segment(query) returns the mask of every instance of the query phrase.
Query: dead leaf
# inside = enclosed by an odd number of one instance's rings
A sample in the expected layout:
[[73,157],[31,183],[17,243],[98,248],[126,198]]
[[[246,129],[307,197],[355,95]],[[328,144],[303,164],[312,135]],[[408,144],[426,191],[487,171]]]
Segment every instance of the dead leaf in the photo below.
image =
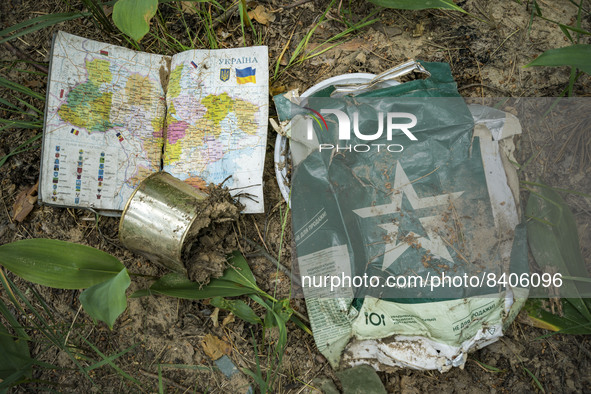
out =
[[210,316],[211,321],[212,319],[213,326],[217,328],[219,325],[218,317],[219,315],[219,308],[216,307]]
[[[337,49],[343,51],[351,52],[352,51],[362,50],[371,51],[373,48],[373,42],[360,38],[353,38],[353,39],[339,44],[334,47],[327,52],[333,52]],[[335,44],[329,43],[309,43],[306,49],[310,52],[314,50],[318,50],[319,51],[326,48],[330,48]]]
[[144,19],[148,25],[149,27],[152,17],[156,14],[157,8],[157,4],[153,7],[151,7],[145,11],[144,16],[143,14]]
[[425,25],[423,21],[417,23],[413,31],[412,36],[414,38],[421,37],[423,34],[425,29]]
[[30,88],[36,88],[44,85],[45,84],[40,81],[36,80],[30,80],[23,82],[23,85]]
[[356,55],[355,60],[355,61],[361,63],[361,64],[365,64],[367,60],[367,57],[365,53],[364,52],[360,52]]
[[270,91],[271,96],[275,96],[275,95],[283,93],[287,91],[287,87],[285,85],[278,83],[276,83],[272,85],[271,84]]
[[268,12],[263,5],[258,5],[255,9],[248,12],[248,15],[250,19],[254,19],[259,23],[265,25],[266,25],[270,22],[274,22],[275,20],[275,16],[272,12]]
[[224,355],[230,355],[232,350],[231,346],[230,344],[211,334],[206,334],[201,344],[202,348],[208,357],[214,361],[220,358]]
[[224,327],[229,324],[234,322],[235,320],[234,315],[233,313],[229,313],[223,320],[222,323],[222,327]]
[[38,182],[33,186],[28,189],[26,189],[19,193],[13,206],[13,220],[18,222],[22,222],[28,215],[33,209],[37,201],[38,195]]
[[180,3],[181,5],[181,9],[183,13],[186,13],[190,15],[193,15],[197,13],[196,6],[195,2],[189,1],[182,1]]
[[112,14],[113,10],[113,6],[103,6],[103,12],[106,14],[104,15],[108,17]]

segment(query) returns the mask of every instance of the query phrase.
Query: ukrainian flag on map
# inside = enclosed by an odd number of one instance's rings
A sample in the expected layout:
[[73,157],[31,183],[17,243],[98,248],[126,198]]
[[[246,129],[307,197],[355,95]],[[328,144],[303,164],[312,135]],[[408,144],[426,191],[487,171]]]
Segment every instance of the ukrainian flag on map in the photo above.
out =
[[236,75],[237,83],[240,84],[244,84],[249,82],[256,83],[256,69],[255,69],[251,67],[246,67],[248,68],[240,69],[236,69]]

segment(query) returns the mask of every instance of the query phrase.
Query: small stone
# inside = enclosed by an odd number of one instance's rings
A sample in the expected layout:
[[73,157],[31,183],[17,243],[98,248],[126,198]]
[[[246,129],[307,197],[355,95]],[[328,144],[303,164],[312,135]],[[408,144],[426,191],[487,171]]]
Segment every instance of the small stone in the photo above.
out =
[[313,387],[319,390],[324,394],[338,394],[339,392],[336,386],[332,380],[326,377],[321,377],[313,379],[312,384]]
[[228,378],[237,373],[239,373],[239,371],[235,366],[231,360],[225,355],[220,358],[219,359],[214,361],[214,362],[221,372]]
[[365,365],[360,365],[355,367],[336,372],[336,374],[342,385],[343,389],[343,394],[383,394],[387,393],[379,377],[376,372],[371,366]]

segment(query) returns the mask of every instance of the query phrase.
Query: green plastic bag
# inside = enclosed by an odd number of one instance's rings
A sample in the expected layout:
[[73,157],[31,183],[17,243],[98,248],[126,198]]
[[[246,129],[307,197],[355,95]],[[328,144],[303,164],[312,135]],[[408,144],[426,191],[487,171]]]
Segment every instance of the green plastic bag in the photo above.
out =
[[502,335],[503,326],[513,319],[527,296],[527,290],[499,285],[508,274],[527,272],[527,255],[524,226],[519,225],[516,201],[509,186],[503,156],[504,138],[520,132],[519,122],[511,115],[488,107],[468,106],[458,93],[448,65],[441,63],[421,63],[431,73],[430,77],[342,98],[330,97],[335,87],[325,88],[298,105],[287,106],[281,96],[275,99],[280,117],[291,118],[291,152],[294,165],[291,181],[292,226],[296,244],[297,264],[317,346],[334,366],[368,363],[379,369],[395,366],[442,370],[463,365],[469,351],[495,341]]

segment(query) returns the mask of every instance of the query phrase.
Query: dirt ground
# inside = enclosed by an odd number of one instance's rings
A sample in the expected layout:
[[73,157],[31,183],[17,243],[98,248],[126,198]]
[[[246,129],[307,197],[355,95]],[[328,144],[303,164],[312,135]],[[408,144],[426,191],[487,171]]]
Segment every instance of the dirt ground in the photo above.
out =
[[[279,371],[272,391],[289,393],[316,392],[314,378],[335,378],[334,372],[317,349],[312,338],[290,322],[287,348],[280,367],[266,358],[276,336],[263,334],[263,328],[233,318],[203,301],[189,301],[163,297],[132,298],[112,330],[102,323],[95,325],[80,308],[78,293],[35,286],[60,325],[57,329],[68,333],[67,343],[79,352],[100,361],[88,341],[108,356],[136,346],[112,361],[123,371],[140,382],[136,385],[108,364],[88,372],[93,381],[82,375],[68,356],[39,337],[31,349],[32,355],[61,369],[34,368],[35,382],[20,386],[16,391],[113,392],[157,392],[160,379],[167,392],[246,392],[248,385],[258,386],[246,377],[240,384],[229,380],[215,366],[200,344],[207,334],[213,334],[230,344],[229,357],[238,368],[261,369]],[[470,15],[447,11],[380,11],[375,15],[379,20],[329,51],[286,69],[271,85],[273,94],[297,87],[301,92],[323,79],[344,73],[359,72],[379,73],[408,59],[449,62],[461,94],[467,97],[558,97],[569,82],[568,68],[522,68],[543,51],[569,44],[558,26],[536,17],[529,27],[533,2],[465,0],[458,2]],[[444,373],[404,369],[379,375],[388,392],[536,392],[586,392],[591,391],[591,340],[585,336],[556,335],[540,339],[547,331],[531,327],[517,318],[500,341],[470,355],[465,367]],[[55,238],[93,246],[117,256],[132,273],[161,276],[165,271],[125,249],[117,239],[118,219],[98,217],[88,211],[37,206],[21,223],[14,221],[11,210],[18,194],[38,182],[40,150],[36,148],[10,158],[0,169],[0,244],[27,238]],[[266,253],[291,266],[291,235],[289,224],[282,241],[282,215],[287,209],[275,180],[273,155],[276,133],[269,127],[264,178],[265,214],[241,215],[233,230],[242,236],[239,247],[245,255],[260,287],[282,298],[289,296],[289,278],[276,270]],[[567,130],[545,129],[524,131],[516,156],[521,163],[535,157],[519,176],[526,181],[540,178],[549,185],[591,194],[591,139],[589,133],[571,137]],[[10,41],[10,47],[0,45],[0,76],[19,82],[44,95],[48,78],[16,70],[37,71],[47,67],[52,34],[58,30],[124,46],[123,35],[103,32],[88,19],[76,19]],[[271,79],[275,63],[287,44],[286,54],[288,58],[307,31],[316,23],[328,5],[326,0],[287,2],[278,0],[264,0],[259,3],[273,12],[276,20],[265,26],[255,22],[263,43],[269,47]],[[55,1],[3,0],[0,4],[0,30],[39,15],[82,9],[80,3]],[[336,2],[310,40],[310,49],[345,29],[343,20],[358,21],[376,8],[368,2]],[[591,265],[591,199],[570,194],[565,196],[577,220],[584,259]],[[569,1],[537,1],[546,18],[572,25],[578,8]],[[153,21],[152,32],[160,33],[165,29],[185,45],[190,44],[178,19],[178,12],[168,5],[160,5],[164,25]],[[238,14],[215,26],[221,48],[243,46]],[[41,130],[7,129],[0,131],[0,158],[17,147]],[[584,75],[575,84],[574,95],[581,97],[591,95],[591,77]],[[141,44],[144,51],[171,54],[156,38],[148,36]],[[150,280],[134,276],[128,293],[149,286]],[[291,307],[305,315],[305,305],[302,299],[291,299]],[[190,27],[199,29],[197,16],[186,15]],[[39,62],[40,67],[25,63],[13,63],[17,58]],[[582,27],[591,30],[591,18],[587,13]],[[1,98],[15,100],[7,91],[2,91]],[[16,277],[15,282],[25,290],[27,284]],[[263,309],[250,302],[257,313],[263,315]],[[247,44],[254,44],[252,35],[247,34]],[[11,116],[0,109],[0,119]],[[42,101],[30,102],[42,110]],[[8,304],[8,296],[0,290],[0,295]],[[253,340],[258,344],[256,355]]]

